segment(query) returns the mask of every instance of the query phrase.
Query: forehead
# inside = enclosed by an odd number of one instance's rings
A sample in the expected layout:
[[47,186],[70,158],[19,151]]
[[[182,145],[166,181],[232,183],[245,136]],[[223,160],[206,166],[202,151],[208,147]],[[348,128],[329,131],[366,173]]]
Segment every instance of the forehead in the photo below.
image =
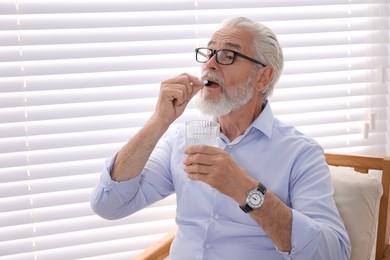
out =
[[223,48],[227,48],[239,51],[251,51],[252,49],[254,38],[254,33],[242,28],[238,27],[227,26],[220,29],[214,33],[209,42],[207,46],[220,49]]

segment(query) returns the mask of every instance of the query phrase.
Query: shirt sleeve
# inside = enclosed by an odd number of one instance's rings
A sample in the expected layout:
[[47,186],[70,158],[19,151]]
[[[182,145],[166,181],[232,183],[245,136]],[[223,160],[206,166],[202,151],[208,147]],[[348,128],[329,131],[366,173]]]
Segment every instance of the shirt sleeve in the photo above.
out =
[[341,218],[339,214],[333,198],[333,189],[329,169],[322,154],[322,149],[308,149],[297,161],[294,167],[299,174],[292,174],[291,197],[293,219],[292,226],[292,250],[288,253],[282,253],[286,259],[349,259],[351,248],[348,236]]
[[130,214],[124,210],[124,206],[129,199],[133,198],[136,194],[138,190],[140,179],[140,175],[134,178],[126,181],[119,182],[112,180],[110,173],[116,158],[117,154],[112,157],[106,160],[105,165],[100,176],[100,179],[98,183],[95,187],[91,195],[90,202],[92,208],[95,213],[102,217],[106,219],[117,219],[125,216]]
[[141,209],[146,207],[157,201],[162,199],[173,193],[174,189],[170,175],[170,143],[166,138],[162,140],[157,144],[143,170],[138,176],[130,180],[118,182],[111,179],[110,173],[115,162],[117,154],[111,158],[106,160],[105,166],[102,171],[99,182],[95,187],[92,193],[90,200],[91,207],[95,213],[104,218],[112,220],[125,217],[134,213]]

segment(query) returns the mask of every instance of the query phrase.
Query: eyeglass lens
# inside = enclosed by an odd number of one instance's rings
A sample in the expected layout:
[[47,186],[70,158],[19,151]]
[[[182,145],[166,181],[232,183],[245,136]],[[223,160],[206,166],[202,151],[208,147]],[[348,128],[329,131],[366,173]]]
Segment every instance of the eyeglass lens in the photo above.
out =
[[196,58],[198,62],[206,63],[209,59],[211,59],[214,54],[216,54],[216,61],[221,64],[228,65],[233,63],[235,54],[233,51],[227,50],[213,50],[205,48],[199,48],[201,49],[197,49],[197,54]]

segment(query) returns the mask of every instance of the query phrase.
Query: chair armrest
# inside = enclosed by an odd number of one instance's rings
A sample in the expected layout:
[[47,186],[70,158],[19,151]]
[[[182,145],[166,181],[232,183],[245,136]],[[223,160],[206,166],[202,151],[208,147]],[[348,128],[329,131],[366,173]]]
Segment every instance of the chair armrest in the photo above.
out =
[[169,256],[170,247],[173,240],[175,236],[177,228],[175,228],[163,237],[155,242],[146,249],[140,254],[133,258],[133,260],[162,260]]

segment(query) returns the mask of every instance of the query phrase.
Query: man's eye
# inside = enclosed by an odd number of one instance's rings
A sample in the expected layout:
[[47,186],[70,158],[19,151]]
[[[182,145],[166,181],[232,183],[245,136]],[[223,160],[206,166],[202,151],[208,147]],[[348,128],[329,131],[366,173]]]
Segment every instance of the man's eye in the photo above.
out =
[[228,52],[222,52],[221,55],[224,60],[233,60],[234,58],[234,53]]
[[233,60],[234,59],[234,55],[226,55],[226,59]]

